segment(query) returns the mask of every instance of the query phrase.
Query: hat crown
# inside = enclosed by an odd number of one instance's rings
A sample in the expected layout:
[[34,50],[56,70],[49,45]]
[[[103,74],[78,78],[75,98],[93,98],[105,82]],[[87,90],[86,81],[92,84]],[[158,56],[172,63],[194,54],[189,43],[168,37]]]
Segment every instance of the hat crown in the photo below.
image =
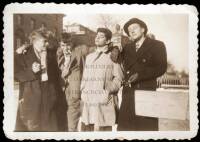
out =
[[145,22],[137,18],[131,18],[126,24],[125,22],[124,29],[125,33],[129,36],[128,27],[132,24],[137,23],[138,24],[146,30],[144,32],[145,36],[148,30],[147,26]]

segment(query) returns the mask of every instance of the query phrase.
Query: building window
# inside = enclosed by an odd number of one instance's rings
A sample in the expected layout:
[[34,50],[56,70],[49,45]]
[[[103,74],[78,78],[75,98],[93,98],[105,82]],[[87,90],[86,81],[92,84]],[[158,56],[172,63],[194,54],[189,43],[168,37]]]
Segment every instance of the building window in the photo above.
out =
[[42,30],[46,30],[47,28],[46,23],[44,21],[41,25],[40,29]]
[[18,25],[22,25],[23,23],[23,16],[21,15],[17,15],[17,23]]
[[58,35],[58,30],[55,26],[53,29],[53,35],[57,37]]
[[16,48],[19,48],[21,45],[21,40],[22,39],[18,38],[16,40]]
[[36,22],[35,19],[32,18],[30,21],[30,26],[31,30],[34,30],[36,26]]
[[24,42],[25,40],[25,36],[24,31],[20,28],[16,29],[14,32],[15,44],[15,48],[17,48],[21,46]]

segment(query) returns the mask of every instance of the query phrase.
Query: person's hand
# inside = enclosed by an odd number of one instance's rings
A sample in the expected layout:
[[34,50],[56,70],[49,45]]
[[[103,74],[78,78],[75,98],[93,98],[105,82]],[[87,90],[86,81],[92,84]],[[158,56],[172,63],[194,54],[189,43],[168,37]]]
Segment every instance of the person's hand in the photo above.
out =
[[64,56],[70,55],[71,53],[71,47],[70,43],[66,43],[62,41],[60,42],[60,46],[63,52]]
[[64,49],[63,47],[63,53],[65,57],[71,56],[71,51],[69,47],[65,47]]
[[119,47],[114,47],[111,52],[111,53],[110,57],[112,61],[116,63],[118,60],[120,52],[118,48]]
[[129,79],[128,78],[128,83],[132,83],[136,81],[138,78],[138,73],[134,73],[136,74],[131,75]]
[[124,80],[122,83],[123,86],[127,87],[127,86],[131,87],[131,82],[127,81]]
[[26,52],[26,48],[29,46],[27,44],[23,44],[23,45],[19,47],[16,51],[17,54],[22,54]]
[[35,62],[32,64],[32,71],[35,73],[39,72],[41,70],[40,65],[39,63]]

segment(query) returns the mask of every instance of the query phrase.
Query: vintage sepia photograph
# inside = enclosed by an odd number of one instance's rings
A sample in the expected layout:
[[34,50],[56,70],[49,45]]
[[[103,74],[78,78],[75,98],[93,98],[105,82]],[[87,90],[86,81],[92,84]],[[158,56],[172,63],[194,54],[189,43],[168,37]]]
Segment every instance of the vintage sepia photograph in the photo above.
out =
[[105,5],[101,4],[87,5],[65,4],[38,4],[25,3],[21,4],[10,4],[5,7],[3,20],[4,20],[4,84],[4,132],[9,139],[54,139],[61,140],[74,139],[78,140],[111,139],[189,139],[195,136],[198,130],[197,93],[197,66],[198,31],[197,29],[198,13],[195,7],[187,5],[125,5],[111,4]]

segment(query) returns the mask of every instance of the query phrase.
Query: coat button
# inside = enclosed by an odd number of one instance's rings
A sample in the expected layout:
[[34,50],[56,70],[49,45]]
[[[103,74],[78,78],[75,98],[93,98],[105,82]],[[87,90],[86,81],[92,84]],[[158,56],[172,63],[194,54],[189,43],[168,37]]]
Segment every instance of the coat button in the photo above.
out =
[[143,61],[144,64],[146,61],[146,59],[141,60]]
[[128,74],[131,72],[129,71],[125,72]]

